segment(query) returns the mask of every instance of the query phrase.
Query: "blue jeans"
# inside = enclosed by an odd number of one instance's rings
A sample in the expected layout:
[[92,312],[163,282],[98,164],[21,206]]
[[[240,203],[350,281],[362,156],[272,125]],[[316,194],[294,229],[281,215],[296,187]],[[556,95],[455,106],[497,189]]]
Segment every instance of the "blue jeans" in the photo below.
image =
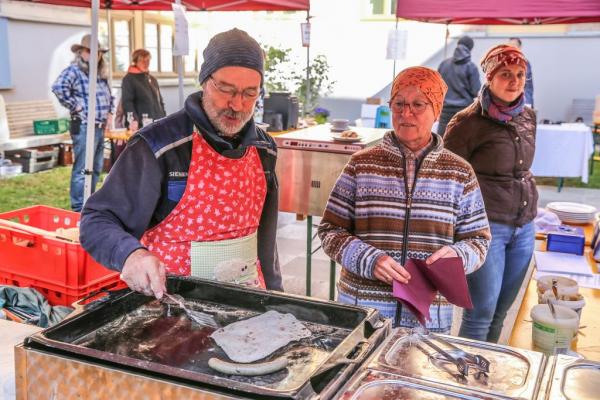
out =
[[464,310],[459,336],[479,340],[496,343],[498,341],[507,312],[516,298],[530,263],[535,243],[535,230],[533,221],[521,227],[490,222],[492,238],[485,262],[481,268],[467,276],[468,285],[474,308],[470,310]]
[[[73,150],[74,160],[71,177],[70,188],[70,195],[71,207],[73,211],[80,212],[83,206],[84,180],[85,160],[87,125],[81,124],[78,135],[71,135],[73,143]],[[103,167],[103,163],[104,129],[96,127],[95,130],[93,171],[92,180],[92,193],[94,192],[101,172]]]

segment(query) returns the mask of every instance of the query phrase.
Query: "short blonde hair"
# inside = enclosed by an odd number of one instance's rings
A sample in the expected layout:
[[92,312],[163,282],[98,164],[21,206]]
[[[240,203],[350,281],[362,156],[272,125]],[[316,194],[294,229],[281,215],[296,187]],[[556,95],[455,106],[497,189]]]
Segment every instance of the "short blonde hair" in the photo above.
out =
[[137,49],[133,52],[131,57],[132,59],[132,65],[136,65],[138,61],[143,58],[150,57],[151,53],[147,50],[142,48],[143,49]]

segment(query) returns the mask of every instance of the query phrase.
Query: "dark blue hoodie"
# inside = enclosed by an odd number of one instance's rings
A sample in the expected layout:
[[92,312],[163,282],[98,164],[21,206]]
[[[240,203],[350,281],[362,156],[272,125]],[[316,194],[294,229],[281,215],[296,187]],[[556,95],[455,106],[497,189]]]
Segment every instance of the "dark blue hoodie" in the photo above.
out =
[[445,97],[444,105],[459,107],[465,107],[471,104],[479,92],[481,85],[478,68],[471,60],[471,54],[469,48],[462,44],[458,44],[454,52],[453,56],[443,61],[438,68],[438,70],[448,87],[448,91]]
[[201,92],[197,92],[187,98],[183,109],[142,129],[128,142],[127,147],[111,170],[101,188],[88,199],[82,212],[80,231],[81,244],[96,261],[109,268],[120,271],[129,255],[138,248],[144,248],[139,240],[146,231],[161,222],[176,206],[184,193],[191,158],[193,127],[196,126],[203,137],[215,150],[225,157],[241,158],[249,146],[257,147],[266,177],[268,189],[258,229],[258,254],[268,289],[283,290],[276,246],[276,234],[278,210],[278,186],[275,174],[276,146],[272,138],[265,132],[255,126],[252,119],[245,125],[235,141],[228,141],[218,135],[201,106]]

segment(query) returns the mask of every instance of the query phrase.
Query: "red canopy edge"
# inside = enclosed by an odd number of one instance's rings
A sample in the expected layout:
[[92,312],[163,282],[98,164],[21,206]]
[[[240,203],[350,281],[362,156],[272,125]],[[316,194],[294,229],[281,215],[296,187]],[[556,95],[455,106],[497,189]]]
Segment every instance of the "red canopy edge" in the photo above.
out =
[[397,4],[396,17],[401,18],[436,23],[442,23],[482,25],[566,24],[573,23],[600,22],[600,0],[481,0],[477,1],[469,0],[455,0],[451,2],[444,0],[400,0]]
[[[185,6],[188,11],[298,11],[310,9],[310,0],[181,0],[181,4]],[[100,8],[104,9],[108,8],[112,10],[158,10],[169,11],[172,9],[171,4],[176,2],[169,0],[100,0]],[[79,7],[91,8],[91,0],[25,0],[32,3],[39,3]]]

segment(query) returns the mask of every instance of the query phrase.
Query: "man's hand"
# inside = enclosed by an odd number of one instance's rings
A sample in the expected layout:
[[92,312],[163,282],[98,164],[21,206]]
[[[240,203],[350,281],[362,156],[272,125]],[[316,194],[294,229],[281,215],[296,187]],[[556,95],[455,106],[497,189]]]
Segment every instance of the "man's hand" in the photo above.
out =
[[121,279],[126,282],[129,287],[133,290],[144,294],[148,296],[154,296],[158,299],[162,298],[163,294],[167,292],[165,284],[166,280],[165,272],[165,268],[161,261],[148,250],[140,248],[131,253],[126,260],[121,273]]
[[444,258],[457,257],[458,255],[454,249],[449,246],[444,246],[429,256],[426,260],[426,264],[429,265],[433,264],[436,261],[441,258]]
[[382,281],[388,284],[392,284],[393,280],[397,280],[401,283],[408,283],[408,281],[411,277],[407,270],[403,268],[403,266],[397,262],[391,257],[387,255],[381,255],[376,261],[374,268],[374,275],[377,279]]

